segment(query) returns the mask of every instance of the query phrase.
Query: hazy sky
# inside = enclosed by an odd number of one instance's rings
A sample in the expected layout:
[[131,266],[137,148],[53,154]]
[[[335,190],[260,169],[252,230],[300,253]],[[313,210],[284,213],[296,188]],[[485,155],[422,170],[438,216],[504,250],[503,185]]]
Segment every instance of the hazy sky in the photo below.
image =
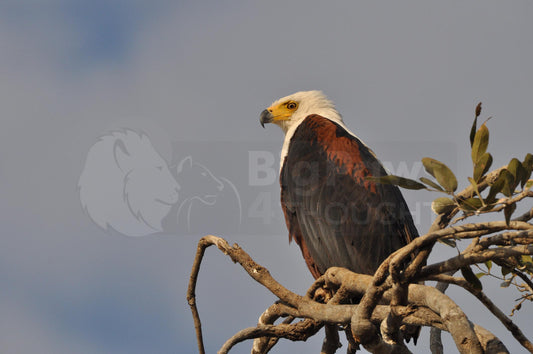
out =
[[[219,1],[21,0],[0,3],[0,98],[2,114],[0,136],[0,221],[2,226],[0,254],[0,352],[7,353],[195,353],[194,325],[184,296],[198,238],[211,232],[238,243],[283,284],[302,294],[312,282],[296,244],[289,245],[279,202],[277,167],[283,134],[275,126],[259,127],[259,113],[277,98],[300,90],[321,89],[335,102],[350,129],[369,144],[390,170],[412,178],[425,175],[418,160],[427,155],[449,163],[464,185],[471,172],[468,135],[476,102],[483,101],[483,117],[493,116],[489,123],[494,166],[504,165],[512,157],[532,152],[533,44],[533,4],[527,1],[362,2],[344,1]],[[90,208],[83,210],[77,184],[87,164],[90,149],[103,137],[120,128],[147,134],[146,146],[157,153],[179,185],[179,202],[174,204],[157,234],[134,238],[112,230],[105,231],[96,223]],[[201,273],[197,294],[208,352],[215,352],[226,339],[242,328],[254,325],[260,313],[276,299],[224,256],[210,248]],[[463,307],[471,319],[501,336],[511,353],[525,351],[468,293],[453,289],[448,292]],[[432,220],[428,204],[436,195],[423,192],[404,192],[420,232],[424,233]],[[503,311],[509,314],[518,293],[499,290],[499,281],[484,281],[488,293],[494,292]],[[305,343],[281,342],[276,352],[315,353],[322,339],[321,335]],[[513,319],[529,336],[533,331],[531,305],[526,305]],[[139,190],[156,192],[164,187],[147,178]],[[237,345],[234,353],[249,353],[250,342]],[[425,354],[426,338],[413,351]],[[127,143],[119,152],[134,156]]]

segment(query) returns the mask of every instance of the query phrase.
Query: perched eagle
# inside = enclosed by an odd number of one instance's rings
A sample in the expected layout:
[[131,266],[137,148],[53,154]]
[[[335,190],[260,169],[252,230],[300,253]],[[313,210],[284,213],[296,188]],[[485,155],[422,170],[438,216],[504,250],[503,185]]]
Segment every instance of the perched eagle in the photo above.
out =
[[418,235],[404,198],[396,186],[376,183],[366,177],[370,176],[379,177],[387,174],[382,165],[371,150],[347,128],[332,102],[320,91],[308,91],[296,93],[278,100],[260,114],[260,124],[273,123],[279,126],[285,134],[281,155],[280,181],[281,187],[281,202],[289,234],[289,240],[295,240],[299,246],[308,267],[316,279],[331,266],[344,267],[358,273],[373,274],[384,259],[393,252],[407,244]]

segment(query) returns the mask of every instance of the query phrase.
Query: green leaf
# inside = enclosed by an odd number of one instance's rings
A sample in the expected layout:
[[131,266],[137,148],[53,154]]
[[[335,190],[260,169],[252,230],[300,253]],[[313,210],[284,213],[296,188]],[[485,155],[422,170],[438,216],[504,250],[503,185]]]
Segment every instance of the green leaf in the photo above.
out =
[[482,285],[478,277],[473,273],[472,269],[468,266],[460,268],[462,274],[466,281],[467,281],[477,290],[482,290]]
[[475,118],[472,125],[470,133],[470,143],[471,147],[472,147],[474,140],[475,134],[477,130],[477,120],[479,116],[481,113],[481,103],[480,101],[476,107],[475,114]]
[[439,191],[444,192],[444,189],[436,183],[427,178],[423,177],[419,177],[420,181]]
[[431,175],[436,178],[437,181],[447,192],[452,193],[457,189],[457,180],[455,176],[451,170],[447,166],[441,162],[431,158],[422,158],[422,162],[426,171]]
[[531,189],[529,188],[533,187],[533,179],[532,179],[530,180],[529,180],[525,183],[524,188],[526,190]]
[[504,213],[505,219],[507,226],[509,226],[510,220],[513,213],[516,209],[516,205],[515,203],[507,205],[504,209]]
[[457,247],[456,242],[454,239],[438,239],[438,241],[446,245],[454,248]]
[[475,116],[476,118],[480,116],[482,107],[482,103],[480,101],[476,107],[475,114]]
[[531,176],[531,174],[533,170],[533,155],[529,153],[528,153],[525,158],[523,162],[522,163],[523,168],[524,166],[526,176],[522,182],[522,188],[526,184],[528,180]]
[[426,187],[425,185],[414,180],[398,176],[392,175],[385,175],[387,176],[375,177],[367,177],[367,179],[383,184],[387,184],[396,185],[403,188],[410,189],[420,190],[421,189],[425,189]]
[[517,186],[523,179],[529,177],[529,176],[526,177],[526,171],[519,160],[515,158],[513,158],[510,162],[507,167],[507,169],[511,174],[514,178],[513,179],[512,190],[514,191]]
[[487,268],[488,272],[489,270],[489,273],[492,267],[492,262],[493,261],[489,260],[484,263]]
[[512,270],[513,269],[506,266],[501,266],[501,272],[504,277],[508,274],[511,273]]
[[476,197],[472,197],[474,198],[469,198],[462,200],[459,202],[462,209],[468,211],[476,211],[482,207],[483,205],[482,201],[478,198]]
[[474,164],[474,181],[479,182],[482,176],[488,171],[492,164],[493,159],[490,153],[484,153],[480,158],[478,162]]
[[510,197],[511,197],[514,192],[514,187],[513,189],[514,181],[514,176],[506,169],[505,169],[501,171],[499,176],[498,179],[502,178],[503,180],[503,185],[501,189],[501,191],[505,196]]
[[468,180],[471,184],[474,189],[477,193],[478,186],[477,183],[473,178],[469,177],[467,178]]
[[474,179],[470,177],[468,177],[468,179],[474,189],[475,192],[478,197],[481,201],[482,202],[482,206],[485,206],[482,198],[479,192],[478,185]]
[[516,178],[516,185],[520,184],[524,185],[527,180],[529,176],[527,175],[527,171],[526,169],[520,161],[517,166],[517,174],[515,178]]
[[481,272],[478,273],[476,273],[475,276],[479,279],[480,279],[484,276],[488,274]]
[[480,127],[476,133],[474,139],[472,146],[472,160],[475,165],[480,161],[481,156],[486,152],[488,146],[489,138],[489,131],[485,123],[480,126]]
[[454,201],[451,199],[446,197],[442,197],[434,200],[431,205],[431,209],[438,215],[441,214],[445,214],[450,212],[455,209],[456,205]]
[[516,177],[517,172],[519,164],[521,167],[521,164],[519,160],[515,158],[513,158],[509,163],[507,167],[507,170],[514,176],[512,177]]
[[511,279],[507,279],[509,280],[506,280],[500,284],[500,287],[505,288],[509,287],[511,284]]

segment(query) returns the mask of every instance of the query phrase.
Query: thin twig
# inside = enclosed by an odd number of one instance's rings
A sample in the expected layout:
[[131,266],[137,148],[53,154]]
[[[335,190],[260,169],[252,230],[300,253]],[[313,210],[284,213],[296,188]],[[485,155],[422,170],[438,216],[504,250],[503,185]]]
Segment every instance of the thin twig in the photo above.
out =
[[[276,302],[263,312],[258,321],[258,325],[273,325],[276,320],[292,312],[294,309],[290,307],[279,302]],[[251,354],[261,354],[268,353],[272,347],[276,345],[279,339],[278,337],[260,337],[254,339],[252,346]],[[284,319],[283,324],[290,324],[296,317],[290,315]]]
[[[533,197],[533,191],[530,190],[526,190],[519,193],[511,198],[503,198],[490,205],[488,205],[486,210],[478,210],[470,212],[467,212],[463,215],[457,218],[450,222],[452,225],[472,216],[477,215],[498,212],[502,211],[506,206],[517,203],[523,199],[529,197]],[[525,213],[527,214],[522,215],[525,220],[521,220],[520,218],[514,219],[514,221],[527,221],[530,219],[526,219],[529,213]]]
[[454,257],[442,262],[437,263],[424,267],[419,274],[419,280],[424,280],[431,276],[444,273],[462,268],[463,267],[478,263],[482,263],[491,260],[496,260],[525,255],[533,255],[533,245],[519,245],[517,246],[511,246],[507,247],[493,248],[480,252],[464,254]]
[[322,326],[318,324],[315,321],[307,319],[294,324],[264,325],[243,329],[227,340],[218,352],[218,354],[227,354],[232,347],[238,343],[246,340],[261,337],[271,337],[286,338],[295,341],[303,341],[315,334]]
[[192,268],[187,293],[187,300],[191,309],[195,327],[198,347],[200,354],[204,354],[205,350],[203,342],[201,323],[196,303],[196,296],[195,291],[200,267],[206,248],[217,243],[219,239],[214,236],[206,236],[199,241],[196,254]]
[[524,283],[524,288],[528,287],[527,288],[527,291],[528,289],[530,293],[533,293],[533,282],[522,272],[518,270],[514,270],[513,273],[514,274],[523,280],[525,284]]

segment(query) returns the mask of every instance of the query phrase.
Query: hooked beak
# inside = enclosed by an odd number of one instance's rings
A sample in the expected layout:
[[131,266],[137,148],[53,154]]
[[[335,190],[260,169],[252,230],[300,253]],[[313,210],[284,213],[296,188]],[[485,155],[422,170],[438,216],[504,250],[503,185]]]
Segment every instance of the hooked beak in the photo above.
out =
[[270,123],[273,121],[273,116],[271,112],[267,109],[266,109],[262,111],[260,117],[260,123],[263,128],[265,124]]

